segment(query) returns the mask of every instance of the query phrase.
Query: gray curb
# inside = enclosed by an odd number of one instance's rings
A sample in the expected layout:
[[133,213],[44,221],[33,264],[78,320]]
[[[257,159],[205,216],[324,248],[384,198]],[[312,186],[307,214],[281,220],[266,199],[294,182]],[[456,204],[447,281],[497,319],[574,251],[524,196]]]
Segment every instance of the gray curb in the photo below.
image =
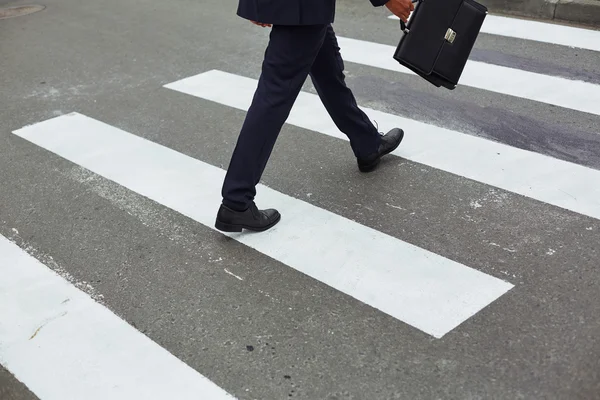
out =
[[559,20],[576,22],[586,24],[596,28],[600,29],[600,0],[561,0],[557,3],[554,19]]
[[495,13],[526,17],[537,18],[545,20],[554,20],[558,22],[566,22],[585,25],[592,28],[600,29],[600,0],[478,0],[484,5],[488,7],[490,13]]

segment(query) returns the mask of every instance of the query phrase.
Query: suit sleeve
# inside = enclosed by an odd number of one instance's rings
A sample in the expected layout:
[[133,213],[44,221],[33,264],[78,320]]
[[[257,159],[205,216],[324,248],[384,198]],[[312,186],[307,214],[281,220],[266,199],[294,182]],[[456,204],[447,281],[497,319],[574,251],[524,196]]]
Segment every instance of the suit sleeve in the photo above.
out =
[[382,6],[388,2],[390,0],[370,0],[373,6],[378,7],[378,6]]

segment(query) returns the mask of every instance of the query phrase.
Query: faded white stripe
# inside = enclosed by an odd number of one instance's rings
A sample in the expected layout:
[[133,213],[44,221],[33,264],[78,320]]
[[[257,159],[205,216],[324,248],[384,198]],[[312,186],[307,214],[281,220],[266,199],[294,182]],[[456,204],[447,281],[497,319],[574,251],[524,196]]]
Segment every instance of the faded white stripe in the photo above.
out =
[[89,400],[120,400],[209,399],[222,400],[234,398],[101,305],[4,237],[0,235],[0,363],[42,400],[84,399]]
[[[228,234],[234,239],[260,252],[425,332],[438,339],[513,287],[508,283],[327,211],[263,186],[259,184],[260,203],[264,206],[274,206],[282,211],[283,220],[269,231],[258,234]],[[217,209],[221,200],[220,191],[225,171],[80,114],[70,114],[33,125],[14,133],[81,166],[191,218],[213,229]],[[212,75],[208,80],[220,77]]]
[[[600,31],[596,30],[573,27],[558,24],[514,18],[488,14],[481,29],[482,33],[528,40],[596,51],[600,51]],[[399,21],[398,17],[392,15],[387,18]]]
[[[600,182],[600,171],[532,152],[477,137],[362,107],[368,116],[377,122],[381,130],[385,131],[394,127],[402,127],[406,133],[403,143],[393,154],[423,164],[582,214],[600,219],[600,186],[589,182]],[[213,70],[166,85],[167,88],[243,110],[248,110],[257,84],[257,80]],[[347,140],[331,120],[317,95],[301,92],[287,121],[290,124],[338,138]]]
[[[593,114],[600,115],[600,85],[540,74],[527,71],[469,60],[466,65],[458,85],[467,86],[553,105]],[[341,37],[337,37],[342,55],[345,61],[408,74],[416,76],[413,72],[398,63],[393,57],[396,47],[382,44]]]

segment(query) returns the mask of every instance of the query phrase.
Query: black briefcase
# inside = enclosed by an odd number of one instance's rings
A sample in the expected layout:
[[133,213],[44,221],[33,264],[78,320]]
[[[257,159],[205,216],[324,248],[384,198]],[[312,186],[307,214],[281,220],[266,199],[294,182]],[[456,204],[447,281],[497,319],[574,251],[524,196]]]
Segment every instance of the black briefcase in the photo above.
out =
[[488,11],[486,7],[473,0],[419,0],[406,25],[400,20],[401,27],[404,33],[395,52],[393,58],[402,65],[408,68],[437,87],[441,86],[453,90],[458,84],[460,78]]

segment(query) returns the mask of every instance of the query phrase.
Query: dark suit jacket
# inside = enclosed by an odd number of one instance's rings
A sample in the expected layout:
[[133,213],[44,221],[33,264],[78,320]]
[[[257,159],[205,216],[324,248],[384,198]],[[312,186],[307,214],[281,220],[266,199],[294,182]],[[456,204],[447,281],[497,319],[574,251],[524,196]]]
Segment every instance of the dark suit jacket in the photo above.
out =
[[[277,25],[302,25],[325,24],[334,22],[336,0],[239,0],[239,2],[237,14],[241,17],[253,21]],[[383,6],[388,0],[370,0],[373,6]]]

